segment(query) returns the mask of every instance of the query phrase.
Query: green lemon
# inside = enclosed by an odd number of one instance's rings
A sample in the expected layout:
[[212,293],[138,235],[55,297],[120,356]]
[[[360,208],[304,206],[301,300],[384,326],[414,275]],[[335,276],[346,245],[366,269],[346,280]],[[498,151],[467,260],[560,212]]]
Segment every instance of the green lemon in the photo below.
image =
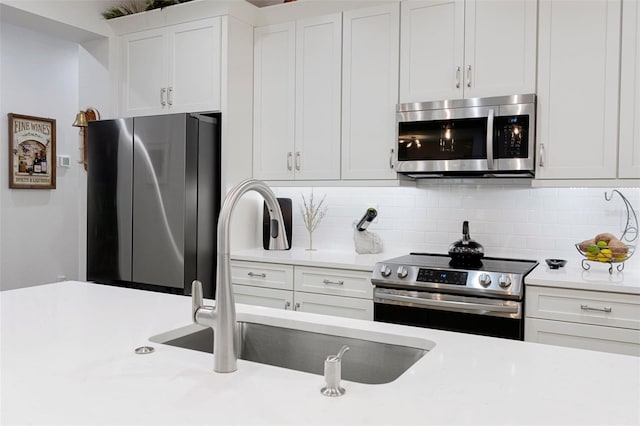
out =
[[607,242],[600,240],[602,241],[598,241],[597,244],[598,247],[606,247],[608,246]]
[[599,247],[593,244],[588,247],[587,252],[591,254],[596,254],[600,251]]

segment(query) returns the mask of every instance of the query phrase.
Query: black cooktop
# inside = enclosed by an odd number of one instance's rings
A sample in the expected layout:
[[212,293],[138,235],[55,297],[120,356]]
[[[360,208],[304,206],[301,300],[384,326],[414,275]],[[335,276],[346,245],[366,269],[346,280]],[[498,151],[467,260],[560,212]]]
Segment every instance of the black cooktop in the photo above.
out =
[[387,261],[393,263],[429,268],[464,270],[474,270],[491,272],[510,273],[521,274],[526,275],[537,266],[538,262],[533,260],[514,259],[490,257],[483,257],[479,262],[467,263],[454,262],[450,256],[446,254],[420,253],[412,253],[393,259]]

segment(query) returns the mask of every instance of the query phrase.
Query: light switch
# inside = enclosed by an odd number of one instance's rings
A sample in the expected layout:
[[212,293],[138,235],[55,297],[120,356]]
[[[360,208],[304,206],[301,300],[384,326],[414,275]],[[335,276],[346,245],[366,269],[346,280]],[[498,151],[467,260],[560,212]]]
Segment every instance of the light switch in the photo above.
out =
[[57,158],[57,163],[58,167],[70,168],[70,156],[66,155],[58,155]]

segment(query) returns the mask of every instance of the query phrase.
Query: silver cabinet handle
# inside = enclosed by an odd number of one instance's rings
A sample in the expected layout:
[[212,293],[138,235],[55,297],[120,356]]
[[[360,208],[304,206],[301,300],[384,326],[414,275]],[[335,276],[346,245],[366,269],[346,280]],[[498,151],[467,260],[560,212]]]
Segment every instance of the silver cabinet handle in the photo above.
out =
[[290,309],[291,306],[291,302],[287,301],[285,304],[284,309],[286,310]]
[[264,273],[260,273],[248,272],[247,276],[254,277],[266,278],[266,274]]
[[461,67],[459,66],[457,67],[456,68],[456,82],[455,86],[456,88],[460,88],[460,79]]
[[167,93],[167,102],[170,107],[173,103],[173,87],[169,87]]
[[287,170],[291,171],[292,169],[292,154],[293,153],[289,152],[287,154]]
[[301,167],[301,156],[299,151],[298,150],[295,154],[295,165],[296,171],[300,171]]
[[471,85],[471,65],[468,65],[467,68],[467,80],[466,84],[470,89]]
[[591,307],[586,304],[581,304],[580,306],[581,310],[592,311],[598,311],[605,312],[609,313],[612,312],[612,308],[606,306],[602,308],[599,308]]
[[540,145],[539,154],[539,167],[544,167],[544,154],[545,156],[544,144],[541,143]]
[[494,110],[490,109],[488,114],[487,127],[486,152],[487,150],[487,166],[490,171],[494,168],[493,138],[494,130]]
[[301,305],[299,302],[296,302],[294,306],[294,310],[296,311],[300,309]]
[[390,169],[394,169],[394,161],[393,163],[394,158],[394,154],[395,150],[392,148],[390,151],[389,161],[389,165]]
[[163,107],[166,105],[166,95],[167,91],[166,88],[161,88],[160,91],[160,102]]
[[328,279],[324,279],[323,282],[324,284],[329,285],[344,285],[344,281],[342,280],[333,281]]

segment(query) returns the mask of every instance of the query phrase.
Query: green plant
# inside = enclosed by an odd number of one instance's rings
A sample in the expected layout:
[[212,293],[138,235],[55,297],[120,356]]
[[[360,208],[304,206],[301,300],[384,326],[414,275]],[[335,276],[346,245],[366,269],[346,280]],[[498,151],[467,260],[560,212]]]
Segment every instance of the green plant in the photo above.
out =
[[154,9],[167,7],[173,5],[192,1],[190,0],[146,0],[146,4],[135,0],[128,0],[118,6],[110,8],[101,13],[104,19],[111,19],[119,17],[138,13]]

